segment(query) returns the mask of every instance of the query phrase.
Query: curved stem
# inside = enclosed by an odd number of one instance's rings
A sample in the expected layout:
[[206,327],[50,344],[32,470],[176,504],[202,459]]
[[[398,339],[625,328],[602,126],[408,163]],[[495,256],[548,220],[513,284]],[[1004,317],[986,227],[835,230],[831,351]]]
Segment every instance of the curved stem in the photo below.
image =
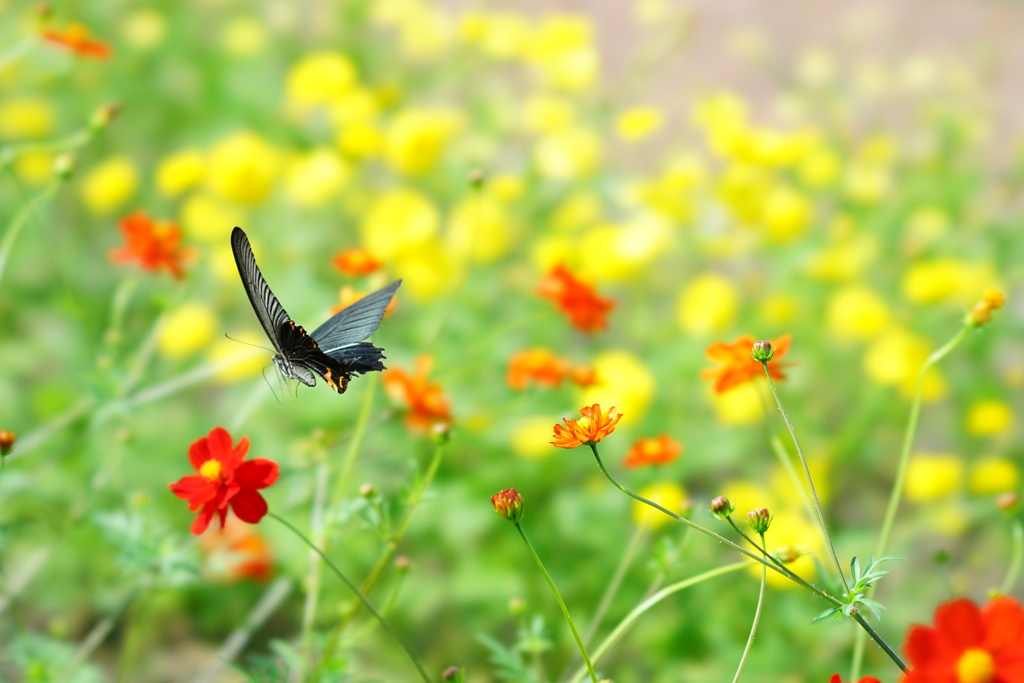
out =
[[640,546],[648,531],[647,527],[637,524],[633,533],[614,573],[605,590],[584,634],[584,641],[590,642],[600,626],[601,621],[621,585],[627,570],[632,563]]
[[537,566],[540,570],[552,591],[567,622],[584,660],[586,668],[589,673],[593,683],[598,681],[592,663],[572,618],[552,578],[525,533],[520,523],[515,522],[515,526],[521,537],[526,544]]
[[12,219],[0,245],[0,279],[1,281],[16,240],[36,209],[43,205],[53,197],[61,184],[61,180],[55,180],[47,185],[21,207]]
[[1024,525],[1019,518],[1012,519],[1012,536],[1011,557],[1006,575],[999,591],[1004,595],[1008,595],[1019,577],[1024,556]]
[[335,565],[331,559],[318,548],[304,535],[295,527],[283,518],[272,512],[268,512],[268,516],[272,517],[292,531],[298,537],[310,548],[317,553],[338,578],[342,580],[352,591],[361,603],[365,606],[384,628],[403,649],[426,683],[430,683],[430,678],[425,671],[409,645],[402,639],[385,618],[381,615],[370,601],[348,577]]

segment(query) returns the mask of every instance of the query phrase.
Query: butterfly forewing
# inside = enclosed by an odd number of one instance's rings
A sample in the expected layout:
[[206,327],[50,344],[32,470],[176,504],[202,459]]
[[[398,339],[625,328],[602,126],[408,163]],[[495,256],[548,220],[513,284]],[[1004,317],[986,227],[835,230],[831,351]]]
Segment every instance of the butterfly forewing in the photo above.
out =
[[235,227],[232,232],[231,243],[237,267],[248,297],[266,333],[279,353],[284,353],[280,336],[280,331],[283,325],[287,325],[291,319],[269,287],[258,268],[247,236],[241,228]]
[[401,279],[358,300],[331,317],[317,328],[311,335],[325,353],[331,354],[341,348],[367,339],[379,326],[385,311],[395,292],[401,284]]

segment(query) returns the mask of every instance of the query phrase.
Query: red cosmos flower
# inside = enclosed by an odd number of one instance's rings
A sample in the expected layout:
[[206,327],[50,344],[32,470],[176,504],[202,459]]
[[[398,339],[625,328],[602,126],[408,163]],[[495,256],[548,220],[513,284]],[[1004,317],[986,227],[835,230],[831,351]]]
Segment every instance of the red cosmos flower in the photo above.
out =
[[279,466],[271,460],[259,458],[245,462],[243,460],[249,449],[249,439],[243,436],[236,446],[232,447],[232,438],[226,430],[219,426],[212,429],[207,437],[203,437],[194,442],[189,449],[189,460],[198,474],[187,476],[168,486],[174,495],[187,501],[192,512],[199,511],[190,531],[197,535],[204,533],[215,513],[219,516],[223,529],[229,505],[238,518],[250,524],[256,524],[268,511],[267,503],[258,490],[273,485],[279,476]]
[[1012,598],[1004,596],[991,600],[980,610],[971,600],[960,598],[941,605],[935,611],[935,627],[916,625],[910,627],[904,649],[911,668],[901,679],[901,683],[1018,683],[1024,680],[1024,608]]
[[438,423],[448,425],[452,422],[449,404],[439,385],[429,383],[426,379],[432,365],[432,359],[428,356],[422,356],[417,359],[414,373],[410,374],[399,368],[392,368],[385,371],[382,377],[385,390],[392,399],[404,404],[408,409],[405,419],[408,426],[415,431],[428,434]]
[[191,255],[191,251],[181,247],[181,234],[178,226],[170,222],[154,222],[148,215],[141,211],[137,211],[120,220],[120,228],[125,241],[125,247],[110,251],[110,259],[115,263],[137,261],[144,270],[156,272],[165,267],[176,278],[181,279],[184,275],[182,261]]
[[80,56],[104,59],[108,58],[112,52],[110,47],[105,43],[92,38],[87,27],[73,22],[61,30],[49,29],[42,30],[42,36],[45,40],[68,49]]
[[383,263],[375,258],[369,250],[363,247],[354,247],[340,252],[333,257],[332,261],[334,265],[347,275],[352,276],[366,275],[374,272],[382,267]]
[[554,441],[550,442],[557,447],[569,449],[582,445],[598,442],[613,432],[622,415],[615,412],[615,406],[611,407],[606,413],[602,413],[599,404],[594,404],[590,406],[581,408],[581,418],[571,420],[563,417],[564,425],[554,424]]
[[[869,676],[865,676],[860,679],[857,683],[881,683],[879,679]],[[833,674],[828,683],[844,683],[838,673],[837,674]]]
[[[710,345],[706,351],[707,357],[714,362],[721,363],[721,367],[709,368],[701,371],[701,378],[715,380],[714,391],[719,394],[748,382],[764,374],[762,364],[751,357],[751,349],[755,341],[754,337],[745,334],[729,344],[721,342]],[[776,360],[787,352],[791,341],[790,335],[785,335],[771,342],[775,352],[774,359],[766,365],[773,380],[784,380],[785,376],[783,372],[784,364],[779,364]]]
[[662,434],[656,438],[642,438],[635,442],[623,462],[626,467],[631,468],[652,465],[666,465],[675,460],[683,452],[683,446],[666,435]]
[[614,307],[615,301],[599,296],[592,287],[580,281],[562,265],[557,265],[540,283],[536,292],[544,298],[552,300],[559,309],[569,317],[571,323],[578,329],[590,333],[605,329],[607,325],[606,316]]

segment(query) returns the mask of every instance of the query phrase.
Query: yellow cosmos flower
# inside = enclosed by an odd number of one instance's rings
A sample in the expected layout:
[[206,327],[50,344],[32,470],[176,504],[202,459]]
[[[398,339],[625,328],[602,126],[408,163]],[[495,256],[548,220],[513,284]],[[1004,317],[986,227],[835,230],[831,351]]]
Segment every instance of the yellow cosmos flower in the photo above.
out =
[[13,140],[44,137],[52,132],[55,120],[54,112],[50,104],[42,99],[26,97],[12,97],[0,103],[0,139]]
[[559,452],[551,448],[550,440],[552,428],[551,416],[547,415],[527,417],[517,420],[510,439],[513,452],[522,457],[530,459],[538,459],[547,458]]
[[979,460],[972,466],[969,479],[969,491],[976,495],[995,495],[1011,491],[1017,491],[1021,481],[1021,474],[1018,465],[1013,461],[1007,458],[998,456],[987,456]]
[[889,326],[891,318],[886,302],[875,292],[869,288],[858,285],[850,285],[834,293],[829,299],[826,310],[826,324],[832,336],[842,339],[868,339],[874,337]]
[[180,211],[180,225],[189,236],[201,241],[213,244],[226,244],[232,227],[245,224],[245,213],[205,193],[191,195],[183,204]]
[[[681,516],[685,516],[692,506],[684,489],[677,484],[670,482],[658,482],[641,488],[637,494]],[[640,501],[634,501],[632,505],[632,519],[637,526],[649,529],[656,529],[670,523],[675,523],[675,520],[662,512]]]
[[684,331],[690,334],[701,335],[710,335],[724,330],[734,322],[739,306],[739,293],[730,280],[713,273],[705,273],[693,278],[681,292],[677,305],[677,320]]
[[705,393],[717,421],[721,424],[729,426],[736,426],[760,423],[764,418],[764,403],[754,383],[749,382],[721,393],[713,391],[711,385],[707,386]]
[[650,106],[638,106],[624,110],[616,117],[615,124],[616,131],[620,138],[627,141],[639,141],[647,138],[659,130],[664,122],[664,114],[660,109]]
[[[864,359],[864,367],[867,374],[872,380],[882,385],[897,387],[905,398],[912,397],[916,389],[919,373],[932,348],[926,340],[904,330],[894,329],[877,338],[866,351]],[[933,368],[926,376],[923,388],[923,400],[933,401],[945,396],[947,389],[946,382],[938,369]]]
[[590,176],[598,169],[602,156],[602,147],[599,137],[591,130],[580,127],[570,127],[541,137],[537,142],[534,152],[534,161],[541,175],[554,180],[579,180]]
[[156,171],[156,185],[160,193],[168,197],[175,197],[196,186],[202,181],[206,170],[205,159],[202,153],[197,150],[189,149],[172,154],[161,161],[158,165]]
[[286,84],[286,94],[288,103],[301,111],[314,107],[331,104],[345,95],[356,85],[358,78],[356,68],[348,56],[339,52],[325,51],[310,54],[298,62],[288,74]]
[[215,193],[224,198],[244,204],[256,204],[261,202],[267,197],[277,176],[278,156],[274,149],[263,139],[249,132],[238,132],[227,137],[214,146],[210,153],[207,171],[207,181]]
[[138,173],[133,162],[125,156],[117,156],[106,160],[91,169],[83,178],[80,188],[80,194],[83,201],[90,210],[98,214],[108,213],[120,207],[135,194],[138,186]]
[[651,264],[657,256],[664,254],[669,242],[671,230],[666,222],[653,216],[640,216],[623,225],[600,225],[591,229],[584,234],[579,247],[579,257],[586,270],[597,278],[618,281],[629,279]]
[[784,185],[775,185],[766,195],[763,201],[761,221],[767,232],[769,239],[776,242],[785,242],[793,240],[805,232],[813,217],[813,209],[810,199],[804,194]]
[[580,395],[580,402],[588,405],[596,403],[606,405],[615,405],[624,414],[628,414],[631,421],[638,421],[644,415],[652,400],[655,387],[655,379],[653,373],[635,356],[626,351],[611,350],[598,353],[592,360],[591,364],[598,379],[595,384],[583,390]]
[[167,317],[158,337],[158,348],[166,356],[172,358],[182,358],[207,347],[213,337],[218,325],[213,310],[205,304],[194,302],[182,306]]
[[453,284],[452,273],[456,271],[457,265],[447,247],[432,237],[417,244],[415,248],[399,252],[392,261],[395,274],[403,279],[403,291],[407,291],[413,297],[421,301],[433,300],[449,292]]
[[332,200],[336,200],[339,192],[350,180],[351,171],[346,163],[333,151],[321,148],[296,157],[289,162],[285,175],[284,182],[285,196],[298,207],[309,208],[321,206]]
[[415,190],[397,187],[382,194],[373,200],[365,214],[361,227],[362,244],[381,260],[388,262],[399,255],[416,250],[436,237],[440,223],[439,210],[427,196]]
[[578,254],[578,243],[575,239],[562,235],[545,235],[533,241],[531,249],[531,262],[541,271],[549,271],[557,265],[573,264]]
[[976,401],[969,407],[966,422],[966,428],[969,433],[976,436],[987,436],[1005,433],[1012,427],[1013,415],[1011,407],[1005,401],[990,399]]
[[512,223],[506,205],[488,195],[471,196],[459,201],[453,208],[448,228],[447,241],[455,253],[462,255],[471,255],[473,260],[479,263],[491,263],[506,254],[512,242]]
[[997,279],[993,268],[987,263],[969,263],[957,259],[943,258],[913,264],[905,273],[902,285],[904,297],[913,303],[924,304],[933,303],[951,299],[964,305],[973,303],[978,291],[982,291],[992,282]]
[[588,20],[580,16],[564,14],[551,14],[542,19],[533,36],[529,48],[529,59],[534,68],[547,84],[557,89],[576,93],[588,90],[595,83],[599,73],[599,59],[596,47],[593,43],[592,27]]
[[945,498],[956,492],[964,478],[964,463],[960,456],[947,453],[916,453],[911,456],[907,471],[905,493],[908,500],[918,503],[928,502]]
[[385,133],[384,146],[384,158],[398,172],[408,174],[421,174],[429,170],[435,165],[445,148],[462,127],[461,116],[453,110],[439,109],[409,109],[402,112],[392,120]]

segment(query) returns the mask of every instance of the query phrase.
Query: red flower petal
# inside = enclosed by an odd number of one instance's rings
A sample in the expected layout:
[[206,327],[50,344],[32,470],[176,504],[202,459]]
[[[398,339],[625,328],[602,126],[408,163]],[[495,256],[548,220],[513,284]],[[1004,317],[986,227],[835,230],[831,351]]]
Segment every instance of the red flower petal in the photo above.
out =
[[982,645],[984,626],[979,608],[971,600],[960,598],[944,604],[937,609],[935,615],[935,627],[943,647],[965,649]]
[[278,464],[268,459],[259,458],[242,463],[235,472],[235,480],[241,488],[253,490],[269,487],[275,483],[279,475],[279,468]]
[[213,515],[216,510],[216,506],[212,503],[208,503],[202,508],[191,526],[191,533],[195,535],[200,535],[206,531],[212,519]]
[[231,508],[240,520],[254,524],[260,521],[267,512],[268,508],[267,502],[257,491],[249,489],[242,489],[231,499]]
[[986,650],[993,651],[1015,647],[1019,648],[1020,656],[1024,659],[1024,608],[1011,598],[1005,596],[991,600],[982,610],[983,616],[987,625],[987,629],[983,646]]
[[217,493],[217,487],[210,480],[198,475],[189,475],[168,486],[174,495],[190,502],[190,507],[193,511],[203,504],[213,499]]
[[203,464],[212,458],[209,448],[208,437],[202,437],[191,444],[188,454],[189,460],[193,468],[198,472]]

